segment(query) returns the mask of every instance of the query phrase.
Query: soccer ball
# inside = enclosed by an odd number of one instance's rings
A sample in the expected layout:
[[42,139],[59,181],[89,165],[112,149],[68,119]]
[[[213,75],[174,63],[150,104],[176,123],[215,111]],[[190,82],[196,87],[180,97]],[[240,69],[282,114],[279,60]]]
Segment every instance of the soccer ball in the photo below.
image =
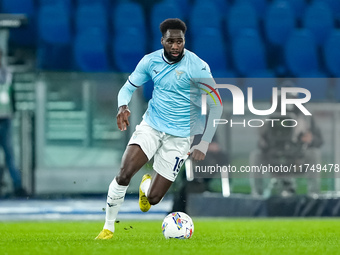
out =
[[194,230],[194,225],[192,219],[186,214],[182,212],[173,212],[166,216],[163,221],[162,226],[162,230],[163,234],[166,239],[172,238],[181,239],[188,239],[192,237]]

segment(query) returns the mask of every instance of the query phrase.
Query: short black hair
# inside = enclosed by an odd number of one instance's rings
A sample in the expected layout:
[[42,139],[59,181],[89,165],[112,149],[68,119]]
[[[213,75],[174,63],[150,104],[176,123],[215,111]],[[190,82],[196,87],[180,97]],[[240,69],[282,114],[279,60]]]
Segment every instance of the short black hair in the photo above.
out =
[[186,24],[181,20],[177,18],[171,18],[164,20],[160,25],[160,30],[162,34],[162,36],[164,36],[168,29],[177,29],[181,30],[184,35],[187,29]]

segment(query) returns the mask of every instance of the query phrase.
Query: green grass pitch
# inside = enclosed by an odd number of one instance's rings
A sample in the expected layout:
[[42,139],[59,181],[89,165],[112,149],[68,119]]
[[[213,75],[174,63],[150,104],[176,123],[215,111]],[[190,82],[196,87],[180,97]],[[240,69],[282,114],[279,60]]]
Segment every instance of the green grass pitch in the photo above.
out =
[[44,254],[54,255],[59,254],[65,255],[70,254],[98,254],[103,255],[110,254],[155,254],[159,255],[192,254],[196,255],[201,254],[266,254],[275,255],[292,254],[296,255],[303,254],[314,254],[331,255],[340,254],[340,220],[336,219],[212,219],[194,218],[195,231],[192,238],[188,240],[165,240],[161,231],[161,221],[122,221],[116,224],[116,230],[114,238],[110,240],[93,240],[103,226],[103,222],[4,222],[0,222],[0,254],[5,255],[21,254],[19,255],[33,254],[37,255]]

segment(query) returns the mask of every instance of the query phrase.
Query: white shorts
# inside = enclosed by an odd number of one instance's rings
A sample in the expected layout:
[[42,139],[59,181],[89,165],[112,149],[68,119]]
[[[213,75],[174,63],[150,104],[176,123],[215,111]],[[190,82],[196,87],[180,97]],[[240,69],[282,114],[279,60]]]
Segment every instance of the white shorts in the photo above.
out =
[[136,129],[131,138],[128,144],[135,144],[139,145],[150,161],[153,156],[154,159],[153,169],[159,174],[170,181],[174,182],[178,174],[181,167],[188,156],[187,154],[190,150],[190,137],[186,138],[174,136],[156,130],[150,126],[143,120],[140,124],[136,126]]

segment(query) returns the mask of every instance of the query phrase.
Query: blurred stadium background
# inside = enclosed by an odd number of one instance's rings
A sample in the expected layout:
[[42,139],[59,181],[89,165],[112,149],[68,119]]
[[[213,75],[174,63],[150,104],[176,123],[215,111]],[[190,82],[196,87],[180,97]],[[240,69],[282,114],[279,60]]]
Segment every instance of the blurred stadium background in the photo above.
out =
[[[269,78],[276,81],[288,78],[298,83],[301,78],[314,78],[303,84],[312,92],[311,108],[321,127],[324,138],[322,157],[324,163],[340,163],[340,107],[340,0],[332,0],[144,0],[0,0],[0,44],[6,55],[5,61],[14,74],[14,84],[18,112],[14,121],[16,162],[23,174],[24,186],[33,197],[42,199],[98,196],[104,201],[108,185],[119,168],[120,158],[133,129],[122,133],[116,128],[115,120],[118,91],[143,55],[161,47],[160,40],[159,23],[166,18],[175,17],[183,19],[187,24],[186,48],[193,51],[210,65],[214,78],[226,77],[246,88],[246,84],[242,84],[241,78]],[[238,216],[239,211],[232,212],[225,208],[246,204],[252,208],[257,208],[255,212],[246,207],[241,208],[245,216],[268,215],[264,208],[264,203],[277,204],[277,200],[268,202],[250,197],[249,179],[230,176],[230,195],[228,206],[221,206],[222,215]],[[232,165],[248,165],[249,153],[257,147],[257,131],[251,128],[228,130],[228,134],[222,134],[228,142],[223,150],[227,151]],[[314,207],[304,215],[339,215],[339,200],[340,182],[334,177],[322,179],[322,194],[331,201],[332,212],[328,212],[328,204],[321,213]],[[139,123],[152,91],[152,84],[148,84],[136,92],[130,107],[133,113],[131,120],[132,127]],[[261,82],[257,86],[263,93],[254,94],[254,101],[259,102],[270,99],[272,85]],[[213,179],[209,185],[210,194],[219,204],[223,187],[220,179]],[[0,191],[0,196],[6,199],[12,188],[9,176],[5,170]],[[129,192],[132,197],[137,193],[140,177],[151,168],[147,165],[132,181]],[[156,212],[164,213],[171,210],[171,193],[177,189],[176,184],[170,192],[170,200]],[[306,195],[306,179],[299,178],[298,194]],[[27,19],[21,27],[15,28],[16,14],[23,14]],[[3,204],[2,213],[10,215],[11,201],[7,200]],[[283,200],[289,205],[299,203],[309,204],[300,200]],[[204,197],[193,197],[202,205]],[[202,208],[193,208],[209,216]],[[22,206],[30,208],[29,200]],[[3,155],[0,153],[0,161],[3,166]],[[104,212],[95,212],[102,217]],[[287,216],[295,214],[287,211]]]

